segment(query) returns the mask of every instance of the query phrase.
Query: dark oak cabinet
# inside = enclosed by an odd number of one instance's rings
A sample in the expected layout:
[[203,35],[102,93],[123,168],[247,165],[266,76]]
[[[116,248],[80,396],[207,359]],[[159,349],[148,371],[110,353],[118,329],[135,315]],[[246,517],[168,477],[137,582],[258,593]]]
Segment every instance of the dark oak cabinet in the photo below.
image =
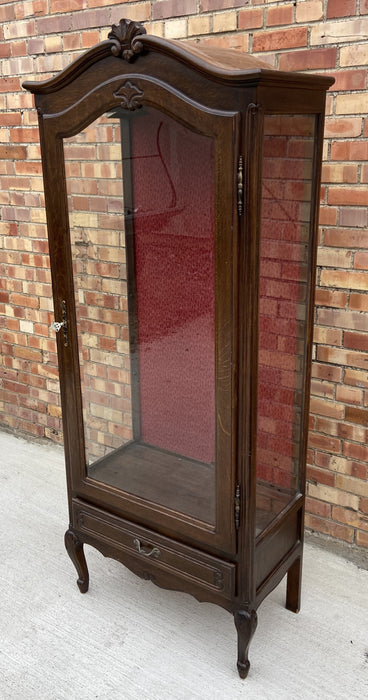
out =
[[257,621],[256,609],[263,599],[287,573],[287,609],[299,610],[315,261],[325,94],[332,81],[329,77],[282,73],[252,56],[148,36],[142,25],[122,19],[104,40],[51,80],[24,84],[34,94],[39,120],[55,312],[53,328],[57,333],[70,517],[65,546],[77,570],[80,591],[88,589],[88,573],[83,548],[85,542],[161,586],[190,593],[198,599],[220,605],[233,613],[238,634],[238,671],[243,678],[249,673],[248,649]]

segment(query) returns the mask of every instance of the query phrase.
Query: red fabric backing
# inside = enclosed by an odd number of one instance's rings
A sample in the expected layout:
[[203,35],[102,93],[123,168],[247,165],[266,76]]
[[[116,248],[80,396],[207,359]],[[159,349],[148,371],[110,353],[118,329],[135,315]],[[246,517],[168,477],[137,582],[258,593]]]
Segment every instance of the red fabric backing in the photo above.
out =
[[214,152],[212,139],[197,134],[152,108],[139,112],[132,122],[132,144],[133,198],[135,214],[135,253],[140,387],[141,441],[208,463],[215,460],[215,348],[214,325],[215,304],[214,289]]

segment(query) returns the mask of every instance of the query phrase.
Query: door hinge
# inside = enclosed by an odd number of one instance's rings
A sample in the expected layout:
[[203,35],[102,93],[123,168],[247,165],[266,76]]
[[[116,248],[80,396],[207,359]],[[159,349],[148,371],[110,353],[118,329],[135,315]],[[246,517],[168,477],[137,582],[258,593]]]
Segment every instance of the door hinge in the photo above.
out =
[[243,213],[244,203],[244,163],[242,154],[239,158],[237,176],[237,202],[238,214],[240,217]]
[[240,507],[241,503],[240,486],[238,483],[236,486],[235,492],[234,505],[234,511],[235,525],[236,529],[239,529],[240,525]]

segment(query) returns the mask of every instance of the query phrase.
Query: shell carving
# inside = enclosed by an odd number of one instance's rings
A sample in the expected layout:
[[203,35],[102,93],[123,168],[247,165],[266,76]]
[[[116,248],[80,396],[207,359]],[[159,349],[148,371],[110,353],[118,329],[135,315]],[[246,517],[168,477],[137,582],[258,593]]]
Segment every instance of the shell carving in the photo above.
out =
[[121,19],[119,24],[114,24],[107,37],[114,42],[111,48],[113,55],[120,56],[127,61],[132,61],[135,57],[137,55],[143,51],[143,44],[135,38],[146,33],[144,26],[141,23],[126,19]]

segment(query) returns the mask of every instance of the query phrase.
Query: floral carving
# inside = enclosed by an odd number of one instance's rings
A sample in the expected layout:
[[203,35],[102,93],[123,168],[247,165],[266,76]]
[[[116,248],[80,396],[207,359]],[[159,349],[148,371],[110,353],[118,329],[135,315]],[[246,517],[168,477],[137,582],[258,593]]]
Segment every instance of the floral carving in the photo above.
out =
[[131,61],[135,56],[143,51],[143,44],[135,38],[140,35],[146,34],[146,30],[141,23],[126,19],[121,19],[119,24],[114,24],[108,36],[114,43],[111,49],[112,53],[116,56],[120,56],[127,61]]
[[127,81],[114,93],[114,97],[122,99],[120,104],[123,109],[127,109],[132,111],[141,107],[142,105],[143,92],[135,85],[131,81]]

